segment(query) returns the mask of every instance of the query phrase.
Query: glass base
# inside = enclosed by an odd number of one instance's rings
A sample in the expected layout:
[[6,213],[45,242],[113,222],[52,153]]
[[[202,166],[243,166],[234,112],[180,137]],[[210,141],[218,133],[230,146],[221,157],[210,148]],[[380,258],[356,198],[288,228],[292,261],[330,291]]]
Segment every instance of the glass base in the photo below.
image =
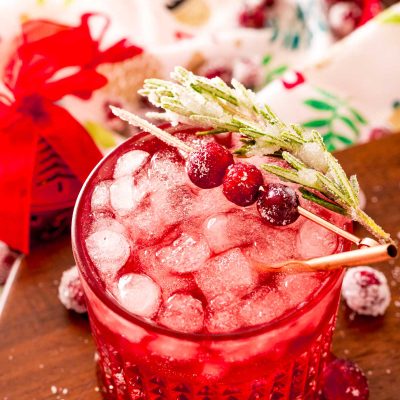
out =
[[325,330],[314,342],[308,351],[297,357],[289,363],[285,364],[271,375],[263,376],[262,370],[259,377],[252,377],[251,381],[239,382],[235,385],[224,382],[219,382],[212,384],[202,384],[202,377],[197,377],[195,385],[180,381],[173,376],[157,376],[149,374],[147,370],[128,362],[124,363],[117,350],[108,344],[102,344],[98,350],[98,370],[105,399],[110,400],[131,400],[135,399],[162,400],[254,400],[259,399],[282,400],[315,400],[320,398],[319,391],[319,378],[330,354],[330,345],[335,322],[335,318],[330,321]]

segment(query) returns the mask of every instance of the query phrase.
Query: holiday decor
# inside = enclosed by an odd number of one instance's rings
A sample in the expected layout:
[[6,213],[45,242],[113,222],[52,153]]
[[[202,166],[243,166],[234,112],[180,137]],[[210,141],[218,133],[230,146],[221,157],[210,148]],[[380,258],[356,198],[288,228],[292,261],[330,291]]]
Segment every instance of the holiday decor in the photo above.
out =
[[[104,49],[103,38],[109,26],[108,17],[90,13],[82,15],[79,26],[68,26],[44,20],[29,20],[22,25],[22,32],[11,55],[4,68],[0,99],[0,238],[11,247],[25,253],[29,251],[30,229],[50,235],[62,229],[68,222],[70,212],[81,185],[93,167],[101,158],[101,153],[85,129],[62,105],[63,97],[69,95],[85,100],[89,99],[94,91],[108,83],[106,77],[95,70],[101,64],[119,62],[139,54],[142,50],[123,39]],[[95,37],[90,29],[91,23],[96,23],[101,32]]]

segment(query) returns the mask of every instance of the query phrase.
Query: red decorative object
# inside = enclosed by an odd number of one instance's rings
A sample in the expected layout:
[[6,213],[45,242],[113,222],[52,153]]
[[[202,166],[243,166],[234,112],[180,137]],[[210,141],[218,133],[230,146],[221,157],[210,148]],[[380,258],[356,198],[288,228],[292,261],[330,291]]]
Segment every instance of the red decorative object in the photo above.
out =
[[258,29],[262,29],[265,25],[267,19],[268,13],[268,9],[274,5],[274,0],[261,0],[253,4],[248,3],[244,6],[239,15],[238,22],[241,27]]
[[176,31],[174,34],[175,38],[178,40],[182,40],[189,39],[193,38],[193,35],[182,31]]
[[364,24],[381,12],[383,9],[382,5],[380,0],[363,0],[363,3],[362,14],[358,25],[360,26]]
[[[35,228],[50,215],[51,219],[61,211],[72,207],[80,186],[102,155],[84,128],[58,103],[66,94],[89,100],[94,91],[107,84],[107,79],[95,70],[101,63],[115,63],[140,54],[142,50],[123,39],[106,49],[101,49],[103,38],[109,26],[109,21],[105,16],[94,14],[83,14],[79,26],[73,27],[42,20],[31,20],[22,25],[22,34],[14,53],[5,67],[0,93],[0,238],[10,246],[25,253],[29,252],[29,236],[31,225]],[[104,23],[98,37],[93,37],[88,23],[96,18]],[[65,222],[59,221],[60,226]]]
[[289,74],[285,74],[285,75],[281,80],[284,87],[289,90],[294,88],[304,83],[305,82],[305,78],[302,73],[301,73],[297,71],[291,71],[291,73]]

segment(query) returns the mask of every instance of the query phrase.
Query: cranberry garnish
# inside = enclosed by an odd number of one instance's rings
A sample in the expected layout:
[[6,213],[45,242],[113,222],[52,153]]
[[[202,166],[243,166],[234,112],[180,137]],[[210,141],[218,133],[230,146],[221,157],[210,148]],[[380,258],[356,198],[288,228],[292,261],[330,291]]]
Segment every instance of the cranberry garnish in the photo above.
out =
[[225,174],[223,182],[223,192],[227,199],[237,205],[242,206],[248,206],[254,203],[258,196],[260,187],[263,183],[263,179],[262,174],[258,168],[251,164],[243,163],[237,163],[229,166]]
[[257,202],[257,208],[262,218],[268,223],[275,226],[284,226],[293,223],[299,216],[298,208],[299,202],[296,192],[291,188],[285,185],[277,183],[269,183],[261,191],[260,196]]
[[348,360],[336,359],[327,365],[324,370],[322,378],[322,392],[325,400],[367,400],[369,397],[369,391],[367,379],[359,367],[354,363]]
[[191,181],[197,186],[204,189],[213,188],[222,184],[223,178],[226,170],[229,165],[233,164],[233,156],[227,149],[215,142],[208,142],[197,150],[190,153],[186,162],[186,170]]

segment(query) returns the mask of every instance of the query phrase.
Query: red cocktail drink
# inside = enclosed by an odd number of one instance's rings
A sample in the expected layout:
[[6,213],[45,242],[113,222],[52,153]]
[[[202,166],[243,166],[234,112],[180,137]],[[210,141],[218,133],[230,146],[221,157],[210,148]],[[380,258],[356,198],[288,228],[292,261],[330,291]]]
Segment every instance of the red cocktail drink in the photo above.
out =
[[[185,171],[184,159],[178,150],[167,146],[148,134],[143,133],[127,141],[100,163],[86,183],[76,206],[73,228],[74,254],[82,276],[93,334],[98,348],[100,370],[108,398],[115,399],[317,399],[319,390],[319,375],[328,357],[340,292],[342,271],[307,273],[260,272],[256,267],[261,263],[270,264],[294,258],[310,258],[342,251],[347,244],[332,233],[301,217],[294,223],[285,227],[271,227],[264,223],[254,205],[247,207],[236,206],[224,197],[220,188],[200,189],[190,182]],[[170,128],[173,133],[194,147],[199,143],[192,129]],[[344,218],[309,204],[303,204],[341,227],[347,223]],[[244,160],[258,165],[263,159],[256,157]],[[273,176],[264,174],[265,183],[277,180]]]

